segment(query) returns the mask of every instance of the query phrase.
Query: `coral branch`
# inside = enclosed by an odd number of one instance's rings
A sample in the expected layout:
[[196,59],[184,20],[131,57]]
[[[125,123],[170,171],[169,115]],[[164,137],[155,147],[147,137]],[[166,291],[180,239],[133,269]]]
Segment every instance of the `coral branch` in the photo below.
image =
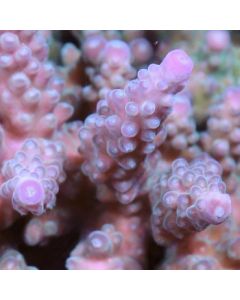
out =
[[0,195],[8,200],[12,201],[13,208],[21,214],[25,214],[28,212],[38,215],[44,213],[47,208],[53,208],[56,200],[56,195],[59,189],[58,184],[64,181],[65,177],[63,170],[64,152],[61,144],[47,141],[48,140],[36,140],[30,139],[25,142],[20,150],[15,155],[13,159],[5,161],[1,171],[5,182],[0,187]]
[[178,159],[173,162],[170,175],[162,176],[159,183],[154,188],[151,193],[152,211],[152,229],[154,238],[157,243],[161,245],[165,245],[171,243],[176,240],[181,239],[193,232],[201,231],[211,224],[220,224],[231,214],[231,201],[230,197],[226,192],[226,188],[221,178],[222,170],[220,165],[213,159],[206,155],[202,155],[188,164],[186,160],[182,159]]
[[4,252],[0,257],[0,270],[36,270],[36,268],[31,266],[28,266],[25,261],[24,257],[17,251],[12,249],[8,249],[4,251]]
[[191,59],[181,50],[176,50],[169,53],[163,61],[161,65],[150,65],[148,70],[140,70],[138,73],[138,79],[129,82],[124,90],[113,90],[107,95],[106,99],[98,102],[97,107],[97,112],[87,117],[81,129],[79,134],[81,142],[80,151],[84,159],[82,170],[85,175],[89,176],[92,181],[96,183],[105,183],[111,189],[115,191],[118,198],[121,202],[125,204],[129,203],[135,199],[139,192],[143,170],[142,165],[146,156],[151,153],[165,140],[166,134],[163,122],[167,116],[172,104],[172,96],[183,88],[184,84],[189,77],[193,67]]

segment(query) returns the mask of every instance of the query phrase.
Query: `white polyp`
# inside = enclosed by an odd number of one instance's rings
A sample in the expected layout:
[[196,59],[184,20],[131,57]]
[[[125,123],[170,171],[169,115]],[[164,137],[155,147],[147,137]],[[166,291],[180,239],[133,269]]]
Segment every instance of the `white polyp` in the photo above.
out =
[[16,61],[18,62],[18,64],[23,66],[27,64],[31,58],[31,50],[27,47],[23,45],[24,46],[20,46],[22,47],[18,49],[14,56]]
[[58,167],[56,166],[49,166],[48,168],[47,166],[46,172],[47,176],[54,178],[54,179],[58,177],[60,173],[60,171]]
[[128,116],[137,116],[139,112],[139,110],[138,105],[134,102],[128,102],[125,106],[125,111]]
[[25,70],[25,73],[29,75],[30,76],[36,75],[39,70],[40,66],[39,62],[35,59],[31,59],[31,60],[27,66]]
[[141,135],[141,140],[148,143],[151,142],[153,142],[156,136],[155,132],[150,130],[144,130]]
[[184,166],[181,166],[177,167],[174,171],[174,173],[180,177],[183,176],[186,171],[186,168]]
[[33,171],[38,175],[39,178],[42,178],[45,174],[45,168],[40,166],[38,167]]
[[29,130],[31,125],[33,124],[34,118],[33,114],[27,113],[21,113],[16,116],[15,117],[15,121],[17,125],[22,126],[22,130]]
[[107,235],[104,232],[100,231],[94,231],[88,236],[87,241],[87,246],[90,251],[93,255],[102,255],[106,254],[110,251],[112,247],[111,242]]
[[23,146],[23,150],[29,151],[34,150],[38,148],[38,146],[35,140],[31,139],[30,139],[26,141]]
[[148,68],[148,71],[151,73],[155,73],[159,72],[159,65],[155,64],[150,64]]
[[198,176],[195,180],[195,184],[200,187],[204,189],[207,188],[208,183],[207,182],[206,178],[203,176]]
[[213,172],[214,174],[218,174],[221,175],[222,173],[222,169],[220,164],[216,162],[212,161],[210,161],[207,165],[207,170]]
[[137,145],[135,141],[133,140],[128,139],[123,137],[122,137],[118,139],[118,146],[120,150],[124,153],[128,153],[132,152],[136,149]]
[[55,104],[58,103],[59,99],[60,101],[60,96],[59,92],[54,89],[50,89],[44,93],[44,95],[51,104]]
[[19,41],[18,36],[12,33],[6,32],[8,33],[3,33],[0,37],[0,46],[4,52],[5,51],[11,53],[15,51],[19,45]]
[[157,129],[160,125],[160,119],[157,117],[153,117],[151,118],[145,119],[144,122],[145,126],[150,129]]
[[168,185],[169,189],[174,189],[172,190],[177,189],[180,187],[180,178],[176,176],[171,176],[168,180]]
[[82,127],[79,131],[79,137],[83,142],[86,141],[90,141],[92,136],[90,131],[86,128]]
[[109,168],[111,166],[107,163],[108,162],[102,159],[96,159],[96,162],[95,160],[97,168],[102,172],[106,172]]
[[32,88],[27,91],[26,92],[23,97],[24,102],[28,105],[35,105],[39,103],[41,99],[41,94],[39,90],[34,88]]
[[14,73],[10,79],[9,80],[9,86],[10,90],[14,93],[21,93],[25,92],[30,85],[30,81],[28,77],[24,73],[18,72],[20,73]]
[[131,170],[136,168],[137,164],[135,159],[131,158],[126,158],[122,160],[121,159],[120,165],[126,170]]
[[135,137],[138,133],[139,129],[137,123],[129,121],[125,121],[122,125],[121,128],[121,132],[124,137],[130,138]]
[[13,167],[14,173],[18,175],[22,169],[23,167],[19,164],[18,164]]
[[1,55],[0,58],[0,67],[3,68],[8,68],[12,66],[14,62],[14,61],[11,55]]
[[112,115],[108,117],[105,120],[106,126],[111,130],[117,129],[120,128],[121,120],[119,117],[120,116],[114,115]]
[[197,200],[201,195],[203,192],[203,191],[200,187],[196,186],[192,186],[190,190],[190,196],[194,199],[192,200]]
[[110,141],[107,142],[106,150],[108,154],[112,157],[114,157],[120,154],[120,152],[117,146],[114,142]]
[[186,186],[191,186],[193,182],[195,177],[194,173],[190,172],[186,172],[183,176],[183,184]]
[[174,170],[179,167],[184,167],[184,170],[187,166],[188,168],[188,164],[186,160],[181,158],[177,159],[172,163],[172,169]]
[[214,211],[214,216],[218,219],[220,219],[224,216],[225,212],[224,208],[220,206],[217,206]]
[[146,69],[140,69],[138,72],[138,78],[141,80],[147,79],[149,77],[148,72]]
[[26,154],[23,152],[17,152],[15,155],[15,157],[16,161],[21,162],[23,162],[26,158]]
[[209,180],[209,184],[219,184],[217,183],[221,182],[221,177],[217,175],[214,176]]
[[50,113],[47,114],[43,117],[40,119],[40,123],[41,122],[43,127],[50,129],[54,129],[56,125],[57,121],[57,120],[54,114]]
[[227,192],[226,191],[226,184],[223,182],[219,182],[218,185],[219,190],[223,193]]
[[118,192],[123,193],[127,192],[133,185],[133,181],[129,180],[130,181],[122,181],[116,182],[114,183],[114,187]]
[[154,102],[148,101],[144,101],[142,104],[140,110],[141,108],[141,114],[144,116],[150,116],[155,112],[156,108],[156,106]]
[[106,100],[99,100],[97,103],[97,107],[96,109],[99,114],[104,115],[108,113],[109,112],[109,108],[108,104]]
[[177,204],[177,200],[178,194],[170,191],[171,192],[166,192],[168,193],[164,194],[163,199],[163,204],[167,207],[171,208],[175,208]]
[[148,143],[145,147],[144,145],[143,152],[145,154],[149,154],[153,152],[156,148],[156,146],[154,144],[150,143]]

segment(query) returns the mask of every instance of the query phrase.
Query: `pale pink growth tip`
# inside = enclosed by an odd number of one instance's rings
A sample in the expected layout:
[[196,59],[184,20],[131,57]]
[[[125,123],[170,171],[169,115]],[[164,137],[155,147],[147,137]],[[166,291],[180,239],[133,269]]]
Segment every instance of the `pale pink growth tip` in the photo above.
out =
[[205,219],[210,223],[216,225],[221,223],[230,215],[231,211],[231,200],[229,195],[228,194],[224,194],[217,191],[210,191],[204,195],[197,205]]
[[189,77],[193,69],[193,62],[189,56],[182,50],[178,49],[177,49],[168,53],[164,59],[161,65],[163,69],[163,73],[166,78],[171,82],[182,82],[186,81]]
[[17,186],[14,194],[14,198],[19,202],[27,206],[35,205],[43,202],[45,197],[45,194],[42,186],[37,180],[30,178],[23,178]]

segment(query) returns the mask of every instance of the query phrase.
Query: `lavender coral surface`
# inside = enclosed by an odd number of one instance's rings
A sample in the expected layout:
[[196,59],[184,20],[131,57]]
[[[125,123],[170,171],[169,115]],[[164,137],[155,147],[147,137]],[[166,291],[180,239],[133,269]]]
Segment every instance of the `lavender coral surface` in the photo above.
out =
[[239,181],[240,159],[240,87],[239,40],[235,33],[222,30],[193,32],[137,31],[112,30],[104,31],[15,31],[0,31],[0,269],[7,270],[65,269],[70,270],[94,269],[98,270],[187,269],[240,269],[240,196]]
[[231,201],[230,197],[226,192],[226,188],[221,178],[222,168],[216,161],[205,155],[201,155],[189,164],[183,159],[177,159],[172,164],[171,173],[160,178],[159,183],[154,187],[150,196],[152,204],[152,230],[154,239],[158,244],[163,245],[170,243],[175,239],[182,239],[193,231],[201,231],[211,224],[216,225],[222,223],[231,214]]
[[55,207],[56,195],[58,191],[58,183],[64,182],[65,176],[63,169],[63,148],[61,144],[44,140],[27,139],[20,149],[11,160],[6,160],[2,167],[2,175],[5,182],[0,188],[0,193],[3,198],[11,198],[13,207],[16,210],[21,214],[25,214],[28,212],[38,215],[43,214],[46,208],[51,208]]
[[126,204],[133,201],[138,195],[144,172],[141,165],[147,155],[149,155],[164,142],[166,134],[165,132],[164,121],[169,113],[173,99],[172,95],[181,90],[184,84],[189,77],[193,66],[191,59],[182,50],[176,50],[169,53],[160,65],[150,65],[148,69],[139,71],[137,79],[129,82],[124,90],[111,90],[105,99],[98,102],[96,113],[88,116],[82,128],[80,128],[80,151],[84,160],[82,167],[84,174],[88,175],[93,182],[98,183],[106,183],[109,188],[114,190],[120,202]]

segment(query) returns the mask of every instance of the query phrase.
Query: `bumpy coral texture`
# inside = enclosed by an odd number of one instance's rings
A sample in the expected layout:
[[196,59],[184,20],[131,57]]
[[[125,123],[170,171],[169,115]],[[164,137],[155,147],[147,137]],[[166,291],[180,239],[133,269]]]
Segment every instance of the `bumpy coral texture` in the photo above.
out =
[[114,216],[113,224],[105,224],[98,230],[93,231],[87,236],[85,240],[81,241],[71,253],[70,256],[66,262],[66,267],[69,269],[89,269],[94,270],[99,269],[103,270],[126,269],[142,269],[144,260],[144,248],[143,248],[146,232],[140,218],[135,216],[120,216],[122,214]]
[[134,260],[127,256],[117,256],[117,253],[120,247],[122,237],[120,233],[116,231],[110,224],[105,224],[100,231],[94,231],[89,235],[84,243],[79,245],[71,254],[71,257],[67,260],[66,264],[68,269],[90,269],[94,270],[101,269],[101,270],[106,269],[140,269],[140,266]]
[[64,210],[56,209],[48,212],[40,216],[37,216],[31,219],[27,224],[24,230],[24,240],[26,244],[30,246],[43,245],[52,237],[57,237],[65,233],[67,229],[67,224],[69,220],[67,213]]
[[136,71],[132,65],[131,67],[131,50],[128,44],[120,40],[106,40],[105,37],[100,34],[88,36],[83,40],[83,57],[89,65],[86,69],[86,73],[89,78],[90,83],[83,88],[82,93],[84,98],[89,101],[96,101],[106,96],[106,95],[111,89],[118,88],[123,88],[127,83],[129,79],[133,79],[135,77]]
[[166,132],[163,123],[168,114],[171,107],[173,98],[172,95],[181,90],[186,80],[188,79],[193,67],[191,59],[182,51],[176,50],[169,53],[163,61],[161,65],[152,65],[146,70],[139,70],[137,79],[129,82],[124,90],[114,90],[109,93],[105,99],[98,102],[96,113],[88,116],[80,130],[80,152],[84,159],[82,170],[94,183],[105,183],[110,189],[114,189],[120,202],[127,204],[135,199],[139,192],[143,170],[141,164],[147,155],[153,152],[165,140]]
[[51,63],[47,61],[48,51],[48,47],[44,38],[41,34],[29,31],[19,31],[15,32],[5,32],[0,35],[0,58],[1,80],[0,88],[1,92],[1,97],[0,101],[1,107],[1,117],[4,129],[18,136],[24,136],[35,135],[43,137],[49,137],[54,131],[70,117],[73,112],[71,106],[65,103],[59,102],[62,85],[62,81],[56,77],[54,67]]
[[239,118],[240,108],[240,87],[231,87],[225,91],[220,100],[209,108],[209,118],[207,123],[208,127],[208,131],[202,134],[202,141],[204,149],[213,155],[219,160],[220,160],[225,172],[228,173],[234,171],[238,163],[240,155],[240,122]]
[[179,156],[183,156],[189,159],[196,157],[201,151],[197,144],[199,140],[199,134],[196,128],[196,122],[194,118],[193,106],[189,97],[183,92],[175,95],[173,102],[172,109],[165,122],[166,126],[167,137],[165,142],[160,149],[164,154],[168,152],[176,152]]
[[2,168],[2,175],[5,181],[5,182],[0,188],[0,195],[5,198],[11,198],[13,207],[16,210],[21,214],[25,214],[28,212],[38,215],[42,214],[47,208],[52,208],[55,206],[56,198],[56,194],[58,191],[58,183],[64,182],[65,176],[63,169],[63,149],[61,144],[51,142],[44,140],[36,140],[30,139],[25,142],[20,150],[15,155],[13,159],[5,161]]
[[190,236],[178,243],[173,244],[167,249],[166,258],[159,266],[160,269],[188,269],[192,270],[197,269],[239,269],[240,265],[239,244],[239,207],[240,203],[239,198],[239,190],[232,195],[232,201],[233,211],[230,217],[223,223],[217,226],[212,225],[205,229],[205,230]]
[[7,249],[1,254],[0,259],[0,270],[36,270],[36,268],[31,266],[28,266],[22,254],[15,250],[11,249]]
[[240,190],[239,186],[240,154],[240,86],[239,39],[237,33],[228,31],[188,32],[95,30],[91,31],[17,31],[0,31],[0,269],[9,270],[59,269],[78,270],[187,269],[240,269]]
[[221,178],[222,169],[220,165],[213,159],[206,155],[202,155],[190,163],[183,159],[178,159],[173,162],[171,173],[161,178],[159,183],[155,186],[151,194],[152,208],[152,229],[154,238],[157,243],[161,245],[169,244],[177,239],[182,239],[192,232],[204,230],[208,225],[212,224],[216,225],[221,223],[231,214],[231,200],[228,194],[226,194],[226,188]]
[[[48,59],[48,46],[46,38],[41,32],[31,31],[0,32],[0,89],[1,93],[0,102],[1,107],[0,116],[1,143],[0,156],[2,161],[1,172],[1,196],[5,202],[5,207],[9,207],[8,201],[12,201],[12,207],[21,214],[31,213],[39,215],[45,212],[46,208],[53,208],[56,200],[56,195],[59,189],[58,185],[64,181],[63,165],[65,158],[69,153],[69,139],[64,132],[60,134],[63,125],[73,112],[72,106],[65,102],[60,100],[63,87],[63,80],[58,77],[54,66]],[[6,218],[3,214],[3,226],[8,225]],[[5,214],[10,215],[12,210],[8,208]],[[56,139],[61,134],[61,143]],[[11,219],[16,218],[12,213]]]

